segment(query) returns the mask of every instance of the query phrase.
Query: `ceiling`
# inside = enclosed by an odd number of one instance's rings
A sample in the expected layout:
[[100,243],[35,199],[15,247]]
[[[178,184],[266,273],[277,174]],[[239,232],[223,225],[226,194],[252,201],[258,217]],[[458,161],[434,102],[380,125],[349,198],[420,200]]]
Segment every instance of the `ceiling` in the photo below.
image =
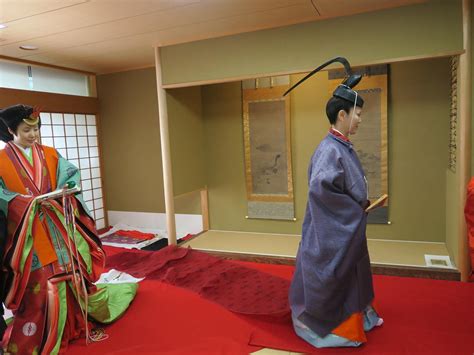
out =
[[[153,46],[174,44],[282,26],[316,20],[421,3],[427,0],[0,0],[0,24],[6,24],[6,28],[0,30],[0,55],[88,71],[100,74],[152,66],[154,62]],[[40,48],[34,51],[19,50],[19,45],[34,45]]]

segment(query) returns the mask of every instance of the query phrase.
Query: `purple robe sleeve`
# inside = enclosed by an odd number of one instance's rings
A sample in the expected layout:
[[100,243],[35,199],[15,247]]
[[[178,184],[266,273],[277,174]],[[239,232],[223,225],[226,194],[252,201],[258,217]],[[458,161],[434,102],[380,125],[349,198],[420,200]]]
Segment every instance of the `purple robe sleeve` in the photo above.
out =
[[342,317],[344,305],[358,261],[367,254],[365,231],[366,221],[366,214],[362,205],[356,200],[357,196],[366,191],[363,176],[347,187],[347,179],[342,164],[336,160],[336,164],[323,164],[327,167],[321,170],[316,167],[310,175],[308,206],[306,219],[303,231],[305,237],[300,251],[301,267],[304,288],[305,310],[313,317],[323,320],[334,321]]

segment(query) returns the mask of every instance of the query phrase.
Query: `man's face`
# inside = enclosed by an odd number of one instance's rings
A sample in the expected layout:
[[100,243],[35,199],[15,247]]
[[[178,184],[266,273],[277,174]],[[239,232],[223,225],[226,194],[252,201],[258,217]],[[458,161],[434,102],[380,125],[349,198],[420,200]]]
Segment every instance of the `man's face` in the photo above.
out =
[[358,128],[362,121],[361,116],[362,110],[360,107],[356,107],[355,110],[353,109],[350,110],[349,114],[347,114],[345,122],[347,131],[352,135],[356,134]]

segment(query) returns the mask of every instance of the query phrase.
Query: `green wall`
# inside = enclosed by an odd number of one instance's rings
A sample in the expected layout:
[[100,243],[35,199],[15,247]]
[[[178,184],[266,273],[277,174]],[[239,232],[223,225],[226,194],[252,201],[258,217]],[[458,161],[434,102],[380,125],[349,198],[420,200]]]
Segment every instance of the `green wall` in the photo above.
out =
[[[145,69],[98,76],[97,82],[100,105],[100,142],[102,157],[105,199],[107,210],[165,213],[160,137],[156,88],[156,80],[154,68]],[[174,192],[175,196],[203,187],[206,182],[203,149],[203,132],[200,88],[186,88],[169,91],[167,96],[173,174]],[[176,213],[200,213],[200,201],[196,196],[188,195],[175,200]]]
[[431,57],[443,53],[462,50],[462,12],[460,0],[432,0],[427,3],[350,16],[311,22],[279,28],[169,46],[160,48],[163,68],[163,83],[168,84],[209,80],[219,80],[240,77],[250,77],[267,73],[286,72],[301,72],[310,70],[317,64],[335,56],[346,55],[352,64],[365,64],[415,56]]
[[[446,226],[445,191],[447,158],[450,72],[448,59],[434,59],[393,64],[390,68],[389,101],[389,169],[390,215],[391,225],[371,225],[368,229],[368,236],[373,238],[432,241],[444,242]],[[294,178],[296,222],[252,220],[245,219],[246,209],[241,98],[240,82],[206,86],[202,88],[203,112],[205,130],[211,229],[300,234],[305,208],[307,195],[307,165],[314,149],[327,132],[328,125],[324,110],[328,95],[327,76],[321,74],[314,77],[292,93],[291,100],[293,170]],[[299,80],[300,76],[292,76],[292,82]]]

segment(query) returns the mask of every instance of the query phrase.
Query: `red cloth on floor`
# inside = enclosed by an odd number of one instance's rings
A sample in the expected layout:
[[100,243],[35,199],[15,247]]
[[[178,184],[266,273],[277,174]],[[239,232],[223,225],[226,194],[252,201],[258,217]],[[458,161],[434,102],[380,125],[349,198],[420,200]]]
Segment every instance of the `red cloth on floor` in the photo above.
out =
[[145,277],[161,281],[190,290],[211,301],[215,302],[236,313],[268,317],[274,320],[289,320],[288,290],[289,286],[289,280],[262,272],[227,260],[221,259],[199,251],[172,246],[168,246],[160,251],[152,252],[133,250],[114,255],[107,260],[108,267],[127,272],[136,277]]
[[120,236],[124,236],[136,239],[143,240],[148,240],[152,239],[156,237],[156,235],[152,233],[144,233],[139,231],[133,230],[119,230],[115,232],[114,233],[114,234]]
[[179,240],[181,241],[179,242],[183,242],[191,239],[196,236],[192,234],[188,234]]
[[113,228],[110,226],[100,229],[98,229],[97,232],[100,236],[101,235],[107,232]]

